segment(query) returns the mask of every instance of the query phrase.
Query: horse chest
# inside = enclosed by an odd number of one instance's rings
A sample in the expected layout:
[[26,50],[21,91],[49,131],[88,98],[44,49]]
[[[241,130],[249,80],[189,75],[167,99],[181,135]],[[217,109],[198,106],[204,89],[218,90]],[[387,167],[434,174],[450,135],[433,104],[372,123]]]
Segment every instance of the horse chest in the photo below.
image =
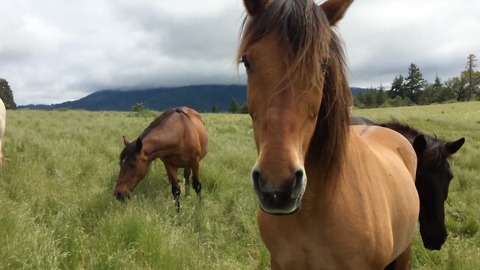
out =
[[289,217],[280,217],[259,213],[258,218],[262,238],[270,253],[272,261],[272,266],[276,266],[281,269],[357,269],[361,266],[362,269],[381,269],[385,263],[389,252],[381,253],[375,245],[379,244],[375,238],[373,232],[366,230],[359,231],[354,224],[344,224],[338,221],[334,221],[330,219],[318,220],[314,222],[302,220],[296,220]]

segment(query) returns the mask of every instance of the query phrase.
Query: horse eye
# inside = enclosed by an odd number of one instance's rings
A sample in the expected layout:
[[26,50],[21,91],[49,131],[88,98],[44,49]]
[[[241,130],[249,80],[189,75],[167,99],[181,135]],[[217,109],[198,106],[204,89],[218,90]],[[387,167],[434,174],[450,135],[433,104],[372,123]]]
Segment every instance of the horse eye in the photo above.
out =
[[241,63],[243,63],[246,69],[247,73],[249,72],[251,67],[249,62],[246,56],[247,55],[243,55],[240,60]]

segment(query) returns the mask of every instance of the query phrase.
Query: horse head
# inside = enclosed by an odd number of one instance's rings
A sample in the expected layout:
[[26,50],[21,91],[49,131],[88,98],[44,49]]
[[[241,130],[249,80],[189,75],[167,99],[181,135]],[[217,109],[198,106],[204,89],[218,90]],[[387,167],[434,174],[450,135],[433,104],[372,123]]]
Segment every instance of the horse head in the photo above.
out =
[[125,146],[120,156],[120,172],[116,182],[114,194],[117,199],[122,201],[126,198],[130,198],[130,193],[143,178],[144,178],[148,171],[149,167],[149,162],[147,158],[142,151],[143,147],[142,139],[139,138],[133,142],[128,142],[124,136],[124,142]]
[[[249,113],[253,123],[254,136],[258,152],[258,157],[252,171],[253,186],[263,211],[273,214],[290,214],[299,209],[302,197],[306,189],[307,181],[305,162],[313,136],[322,117],[327,113],[334,114],[333,110],[323,107],[327,111],[321,115],[321,105],[326,102],[330,104],[336,102],[336,96],[326,96],[324,87],[334,88],[338,78],[343,76],[343,56],[338,44],[337,37],[331,28],[342,18],[351,1],[342,1],[330,0],[319,6],[307,1],[269,0],[243,0],[248,14],[243,26],[242,37],[238,52],[238,59],[244,64],[248,76],[247,87],[247,98]],[[332,134],[338,135],[331,129]]]
[[448,196],[449,185],[453,177],[448,158],[459,150],[463,145],[466,139],[462,138],[453,142],[444,142],[435,138],[418,135],[413,142],[413,146],[417,154],[418,162],[416,176],[416,187],[419,194],[420,202],[420,210],[419,219],[421,236],[425,248],[432,250],[440,250],[448,235],[445,224],[445,214],[444,203]]

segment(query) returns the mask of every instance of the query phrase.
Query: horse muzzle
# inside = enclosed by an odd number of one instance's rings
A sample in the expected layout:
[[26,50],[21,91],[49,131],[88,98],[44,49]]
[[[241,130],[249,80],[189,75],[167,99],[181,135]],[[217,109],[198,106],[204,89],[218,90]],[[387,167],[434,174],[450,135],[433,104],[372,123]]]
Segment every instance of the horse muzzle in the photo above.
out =
[[429,250],[441,250],[442,245],[445,243],[448,236],[447,230],[446,230],[445,226],[437,226],[429,224],[425,224],[425,222],[420,221],[420,233],[424,247]]
[[283,181],[278,182],[274,182],[265,177],[263,177],[259,170],[255,168],[252,173],[252,179],[254,190],[260,202],[260,208],[265,212],[270,214],[281,215],[293,214],[300,208],[301,200],[305,190],[306,184],[306,180],[305,173],[303,169],[296,170],[291,177]]
[[130,199],[130,192],[126,191],[128,192],[114,192],[114,195],[117,200],[123,202],[128,199]]
[[441,250],[441,248],[445,242],[447,238],[447,234],[437,235],[439,236],[433,236],[422,234],[421,235],[422,241],[425,248],[429,250]]

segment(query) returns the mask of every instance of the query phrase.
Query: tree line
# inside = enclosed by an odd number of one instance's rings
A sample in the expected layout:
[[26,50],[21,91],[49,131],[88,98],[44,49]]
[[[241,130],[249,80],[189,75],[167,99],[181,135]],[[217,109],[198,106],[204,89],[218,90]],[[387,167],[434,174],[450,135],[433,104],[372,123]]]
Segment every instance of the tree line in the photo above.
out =
[[16,103],[14,102],[13,93],[7,81],[7,80],[0,78],[0,98],[3,102],[5,105],[6,109],[16,109]]
[[425,105],[435,103],[443,103],[453,101],[460,101],[480,100],[480,71],[476,71],[476,55],[470,54],[467,58],[467,63],[465,69],[461,72],[459,76],[451,78],[442,83],[440,78],[436,76],[433,83],[430,83],[424,79],[420,69],[413,63],[409,66],[407,76],[399,75],[393,79],[390,89],[381,86],[378,88],[370,88],[354,98],[354,106],[360,108],[389,107],[416,105]]

